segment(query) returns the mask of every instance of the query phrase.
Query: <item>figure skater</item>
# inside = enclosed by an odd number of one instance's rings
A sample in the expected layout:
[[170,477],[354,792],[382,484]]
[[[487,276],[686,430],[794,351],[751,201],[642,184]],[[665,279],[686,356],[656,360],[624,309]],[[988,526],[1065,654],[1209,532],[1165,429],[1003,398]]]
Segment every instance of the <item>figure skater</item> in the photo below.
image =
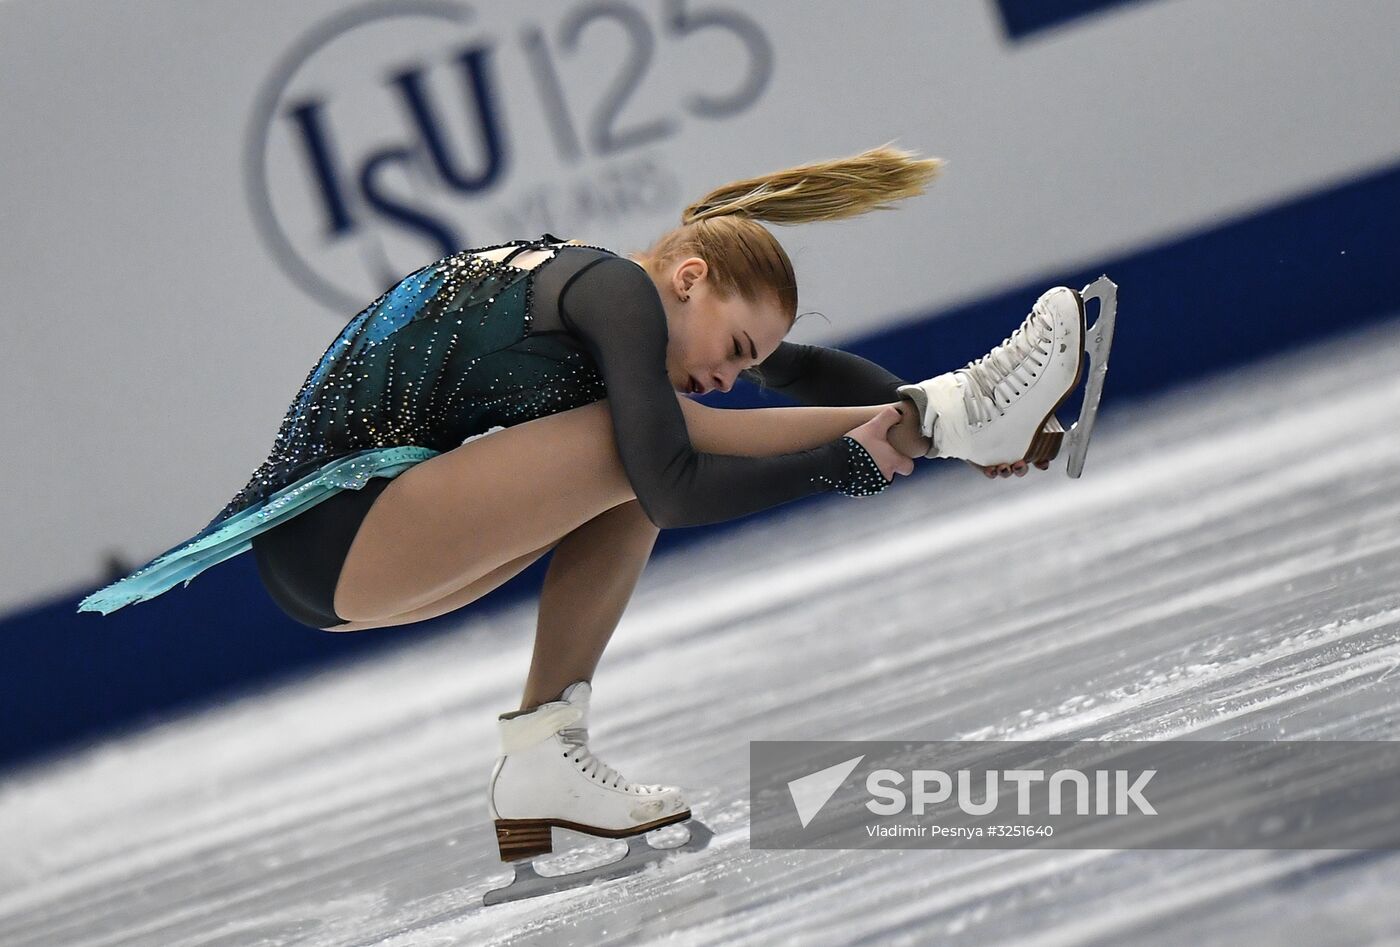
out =
[[[1045,467],[1058,452],[1062,431],[1051,415],[1080,380],[1084,327],[1081,295],[1063,286],[1047,291],[1004,343],[965,367],[912,385],[872,362],[834,348],[784,341],[798,314],[795,275],[788,255],[761,221],[784,225],[852,217],[922,192],[943,163],[884,146],[844,159],[809,164],[720,187],[683,211],[682,223],[644,252],[629,255],[553,236],[463,250],[414,271],[351,319],[311,371],[282,422],[270,455],[244,487],[198,535],[82,601],[78,610],[108,612],[152,597],[251,547],[269,596],[296,621],[326,631],[355,632],[420,622],[467,606],[552,551],[541,594],[533,656],[519,708],[498,717],[502,749],[491,776],[488,802],[503,860],[550,852],[550,826],[566,826],[609,837],[629,837],[691,817],[679,787],[631,782],[590,753],[585,735],[591,676],[652,552],[659,529],[721,522],[821,492],[864,498],[881,492],[920,457],[962,458],[993,478]],[[798,400],[799,406],[724,410],[697,403],[690,395],[729,390],[739,376]]]

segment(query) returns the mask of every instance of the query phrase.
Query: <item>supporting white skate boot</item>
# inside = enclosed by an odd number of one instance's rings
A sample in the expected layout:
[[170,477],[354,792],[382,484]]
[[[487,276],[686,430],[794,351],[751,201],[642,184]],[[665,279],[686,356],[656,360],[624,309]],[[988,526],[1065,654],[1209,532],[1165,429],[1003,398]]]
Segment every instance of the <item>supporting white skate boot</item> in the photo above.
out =
[[495,826],[501,860],[511,862],[552,852],[552,830],[558,827],[600,837],[629,839],[628,853],[617,861],[593,869],[560,876],[540,877],[529,863],[517,865],[516,879],[509,885],[486,893],[485,905],[562,889],[599,878],[621,875],[680,850],[696,850],[707,845],[712,833],[698,821],[689,824],[690,837],[684,844],[667,848],[650,847],[640,836],[655,829],[691,819],[691,813],[678,786],[632,783],[592,754],[587,745],[587,718],[592,685],[584,679],[568,686],[557,700],[543,703],[527,712],[498,718],[502,749],[493,769],[488,789],[488,807]]
[[994,350],[961,368],[896,390],[911,399],[919,412],[922,433],[932,440],[926,457],[961,458],[981,466],[1054,460],[1067,434],[1053,413],[1079,385],[1086,350],[1085,297],[1099,297],[1100,309],[1087,350],[1095,363],[1080,415],[1067,435],[1071,447],[1067,474],[1079,477],[1102,389],[1116,310],[1116,286],[1104,276],[1079,293],[1062,285],[1042,293],[1026,320]]

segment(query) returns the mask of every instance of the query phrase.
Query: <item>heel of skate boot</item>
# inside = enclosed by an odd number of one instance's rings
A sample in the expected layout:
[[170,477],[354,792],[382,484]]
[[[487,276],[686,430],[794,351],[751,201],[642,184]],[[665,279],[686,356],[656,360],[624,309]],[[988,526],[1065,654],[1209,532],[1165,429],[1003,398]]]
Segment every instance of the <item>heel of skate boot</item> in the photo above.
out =
[[550,853],[552,849],[551,824],[546,820],[512,819],[496,819],[495,824],[499,852],[502,861],[513,861]]
[[1057,419],[1052,415],[1042,426],[1033,439],[1029,449],[1023,460],[1028,464],[1047,462],[1054,459],[1058,454],[1061,448],[1065,434],[1063,427]]

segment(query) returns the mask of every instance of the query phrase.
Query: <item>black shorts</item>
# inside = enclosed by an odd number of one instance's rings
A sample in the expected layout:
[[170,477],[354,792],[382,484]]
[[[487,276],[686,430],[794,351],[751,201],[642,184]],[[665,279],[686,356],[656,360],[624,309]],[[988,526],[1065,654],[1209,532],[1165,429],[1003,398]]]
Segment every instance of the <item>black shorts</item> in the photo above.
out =
[[380,493],[392,482],[392,478],[373,477],[360,489],[346,489],[252,539],[252,550],[262,582],[273,600],[290,617],[313,628],[324,629],[348,623],[333,611],[335,587],[344,561],[361,522]]

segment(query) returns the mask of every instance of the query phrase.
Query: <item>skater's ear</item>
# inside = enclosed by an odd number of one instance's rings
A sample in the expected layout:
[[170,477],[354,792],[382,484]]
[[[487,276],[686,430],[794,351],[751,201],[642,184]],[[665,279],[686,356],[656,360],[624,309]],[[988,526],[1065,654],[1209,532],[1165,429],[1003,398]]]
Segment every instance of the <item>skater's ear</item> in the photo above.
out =
[[679,262],[672,273],[671,281],[678,298],[686,300],[701,287],[705,290],[710,290],[710,285],[708,281],[709,267],[705,260],[697,256],[691,256]]

